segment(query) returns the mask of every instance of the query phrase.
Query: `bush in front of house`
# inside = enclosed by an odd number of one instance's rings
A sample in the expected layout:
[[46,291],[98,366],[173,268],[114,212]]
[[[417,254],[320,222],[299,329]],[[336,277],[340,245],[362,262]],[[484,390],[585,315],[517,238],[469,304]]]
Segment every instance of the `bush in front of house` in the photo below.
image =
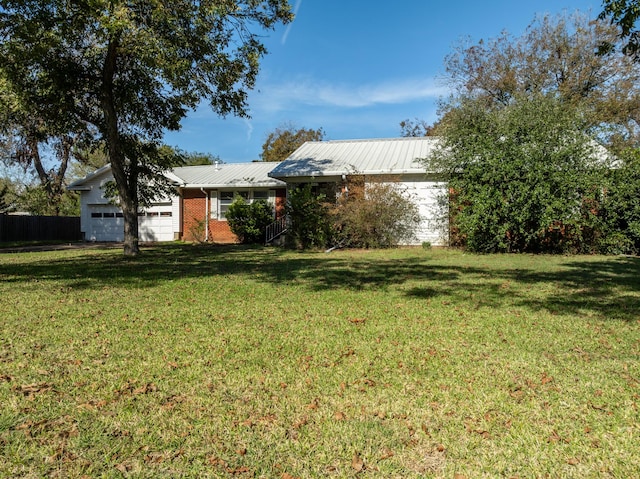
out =
[[286,237],[288,246],[300,249],[317,248],[322,248],[330,244],[333,234],[331,223],[329,217],[329,206],[327,202],[327,197],[323,194],[314,194],[311,185],[308,184],[289,189],[287,196],[286,212],[290,220],[290,227]]
[[366,182],[363,175],[352,175],[348,182],[349,187],[338,197],[337,201],[331,201],[324,195],[314,194],[309,184],[289,190],[287,210],[290,217],[290,229],[287,237],[289,245],[300,249],[329,247],[386,248],[409,243],[415,239],[415,234],[420,221],[418,208],[396,180]]
[[334,225],[334,241],[345,246],[365,248],[387,248],[396,246],[400,244],[410,244],[415,240],[417,228],[420,222],[418,207],[401,187],[397,181],[377,181],[366,183],[362,180],[351,182],[348,193],[341,196],[336,205],[331,211]]
[[605,254],[640,254],[640,151],[632,148],[619,153],[616,168],[612,169],[608,176],[609,182],[605,191],[603,204],[599,215],[603,226],[601,235],[597,238],[598,244],[598,252]]
[[448,217],[452,233],[452,245],[483,253],[511,252],[548,253],[590,253],[596,251],[598,238],[602,235],[602,215],[610,160],[604,157],[591,140],[581,111],[569,107],[553,95],[517,96],[507,105],[488,107],[482,100],[465,98],[453,105],[441,130],[441,144],[425,162],[427,170],[447,180],[449,187]]
[[265,229],[274,219],[272,205],[264,200],[259,200],[249,203],[240,196],[236,196],[226,212],[226,219],[231,230],[238,238],[241,243],[246,244],[251,244],[262,243],[264,240]]

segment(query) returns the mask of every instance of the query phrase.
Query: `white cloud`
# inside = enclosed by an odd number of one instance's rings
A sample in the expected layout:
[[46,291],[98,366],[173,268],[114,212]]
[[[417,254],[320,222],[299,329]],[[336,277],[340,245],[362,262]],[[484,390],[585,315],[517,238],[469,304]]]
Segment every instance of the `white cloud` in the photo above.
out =
[[251,140],[254,129],[254,128],[251,121],[248,119],[244,119],[245,126],[247,127],[247,138],[246,136],[247,141],[250,141]]
[[346,108],[360,108],[378,105],[398,105],[421,101],[432,100],[447,93],[447,89],[437,85],[433,79],[408,79],[356,86],[343,85],[335,85],[314,81],[310,79],[302,79],[281,84],[262,85],[260,94],[255,97],[253,105],[269,111],[277,111],[289,109],[298,106],[328,106]]

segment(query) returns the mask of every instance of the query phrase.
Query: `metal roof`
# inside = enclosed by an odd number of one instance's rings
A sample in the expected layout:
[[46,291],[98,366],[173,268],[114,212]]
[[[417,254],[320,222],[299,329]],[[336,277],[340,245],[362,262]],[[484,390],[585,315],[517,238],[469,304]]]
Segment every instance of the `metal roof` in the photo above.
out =
[[88,174],[83,178],[79,179],[73,182],[67,186],[67,189],[73,191],[85,191],[91,189],[85,184],[93,179],[101,175],[111,171],[111,166],[108,164]]
[[269,176],[273,178],[311,177],[328,176],[340,176],[344,174],[422,174],[427,173],[419,159],[428,157],[437,144],[438,139],[433,137],[411,137],[407,138],[341,140],[314,142],[306,142],[270,172]]
[[[279,164],[275,162],[256,162],[250,163],[225,164],[179,167],[165,173],[166,177],[180,187],[203,188],[230,188],[253,187],[284,187],[285,183],[275,178],[271,178],[266,174]],[[111,166],[108,164],[69,185],[67,189],[81,191],[91,189],[86,184],[98,176],[111,173]]]
[[273,162],[254,162],[252,163],[235,163],[225,164],[179,167],[172,169],[170,178],[178,180],[179,186],[183,187],[214,188],[247,187],[284,187],[286,183],[266,175],[280,163]]

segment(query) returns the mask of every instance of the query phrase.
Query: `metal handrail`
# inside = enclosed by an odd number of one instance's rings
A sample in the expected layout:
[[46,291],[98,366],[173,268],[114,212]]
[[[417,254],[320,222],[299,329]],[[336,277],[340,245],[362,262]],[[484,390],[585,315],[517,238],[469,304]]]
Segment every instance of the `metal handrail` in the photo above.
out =
[[283,234],[288,230],[290,222],[288,217],[290,216],[286,215],[279,218],[265,228],[265,244],[269,244],[278,237]]

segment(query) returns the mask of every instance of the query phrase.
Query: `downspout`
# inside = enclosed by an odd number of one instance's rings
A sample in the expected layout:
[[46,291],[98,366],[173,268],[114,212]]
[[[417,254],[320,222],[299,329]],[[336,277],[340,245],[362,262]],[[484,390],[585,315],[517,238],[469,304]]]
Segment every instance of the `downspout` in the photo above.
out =
[[205,188],[200,188],[200,190],[205,196],[205,242],[208,242],[209,234],[209,201],[209,197],[208,193],[203,189]]

